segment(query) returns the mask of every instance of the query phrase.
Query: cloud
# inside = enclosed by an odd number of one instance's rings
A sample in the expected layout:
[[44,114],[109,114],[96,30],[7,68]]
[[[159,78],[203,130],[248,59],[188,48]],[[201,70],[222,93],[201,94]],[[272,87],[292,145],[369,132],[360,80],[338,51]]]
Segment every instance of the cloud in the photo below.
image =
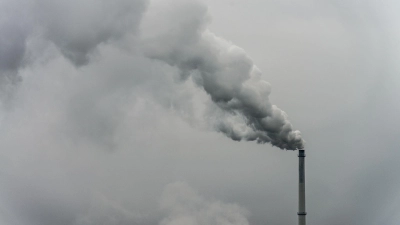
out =
[[147,0],[136,0],[132,1],[124,0],[119,0],[111,2],[102,0],[98,1],[93,0],[79,1],[69,1],[65,0],[56,2],[49,0],[36,0],[34,7],[39,25],[43,28],[45,36],[55,44],[60,49],[61,53],[77,66],[86,65],[89,61],[91,56],[96,52],[96,48],[101,44],[106,44],[120,39],[128,33],[135,32],[145,9],[147,4]]
[[142,220],[141,216],[125,208],[118,202],[114,202],[110,200],[105,196],[100,193],[95,193],[93,197],[89,207],[88,207],[80,213],[72,224],[77,225],[125,225],[140,224],[141,220]]
[[235,204],[229,204],[214,200],[206,200],[187,184],[182,182],[168,184],[164,190],[161,202],[161,209],[169,215],[161,221],[159,225],[207,225],[211,224],[218,225],[248,225],[249,223],[246,218],[248,214],[247,210]]

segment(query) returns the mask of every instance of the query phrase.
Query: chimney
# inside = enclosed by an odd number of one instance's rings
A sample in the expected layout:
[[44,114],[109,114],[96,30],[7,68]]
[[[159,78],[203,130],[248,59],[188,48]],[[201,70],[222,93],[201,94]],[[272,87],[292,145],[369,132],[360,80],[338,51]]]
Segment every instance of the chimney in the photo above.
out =
[[305,197],[305,155],[305,150],[299,150],[299,155],[298,153],[299,161],[299,195],[298,216],[298,225],[306,225],[306,216]]

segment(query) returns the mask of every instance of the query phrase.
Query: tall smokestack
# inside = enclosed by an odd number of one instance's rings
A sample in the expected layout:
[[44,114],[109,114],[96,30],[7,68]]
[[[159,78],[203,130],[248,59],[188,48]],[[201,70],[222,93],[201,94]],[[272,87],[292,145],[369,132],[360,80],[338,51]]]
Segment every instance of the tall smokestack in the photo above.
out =
[[305,154],[305,150],[299,150],[299,155],[298,153],[299,161],[299,197],[298,216],[298,225],[306,225],[306,216],[305,195],[305,159],[306,155]]

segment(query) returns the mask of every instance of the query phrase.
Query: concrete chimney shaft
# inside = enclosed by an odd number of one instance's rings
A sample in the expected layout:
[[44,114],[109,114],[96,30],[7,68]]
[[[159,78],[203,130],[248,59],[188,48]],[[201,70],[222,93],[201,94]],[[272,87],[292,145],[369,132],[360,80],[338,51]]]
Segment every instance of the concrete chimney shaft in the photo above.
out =
[[299,155],[298,153],[299,161],[299,195],[298,216],[298,225],[306,225],[306,216],[305,195],[305,159],[306,155],[305,154],[305,150],[299,150]]

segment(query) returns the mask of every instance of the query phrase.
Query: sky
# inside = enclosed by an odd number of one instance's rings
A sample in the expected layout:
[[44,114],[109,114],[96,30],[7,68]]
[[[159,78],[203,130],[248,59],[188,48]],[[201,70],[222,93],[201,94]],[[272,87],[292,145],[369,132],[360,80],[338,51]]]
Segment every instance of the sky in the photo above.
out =
[[363,1],[225,0],[59,0],[0,0],[0,225],[132,225],[281,225],[297,224],[298,152],[283,149],[306,148],[306,190],[307,224],[345,225],[400,224],[400,191],[398,139],[399,127],[400,69],[397,63],[400,59],[399,4],[395,1]]

